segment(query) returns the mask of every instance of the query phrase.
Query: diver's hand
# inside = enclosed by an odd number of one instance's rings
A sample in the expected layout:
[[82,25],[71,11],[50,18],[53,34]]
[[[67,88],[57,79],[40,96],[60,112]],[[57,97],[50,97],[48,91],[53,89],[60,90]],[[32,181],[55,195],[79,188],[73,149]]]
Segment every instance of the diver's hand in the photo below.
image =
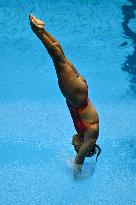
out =
[[74,164],[73,169],[73,175],[75,179],[77,179],[81,176],[82,166],[83,165]]

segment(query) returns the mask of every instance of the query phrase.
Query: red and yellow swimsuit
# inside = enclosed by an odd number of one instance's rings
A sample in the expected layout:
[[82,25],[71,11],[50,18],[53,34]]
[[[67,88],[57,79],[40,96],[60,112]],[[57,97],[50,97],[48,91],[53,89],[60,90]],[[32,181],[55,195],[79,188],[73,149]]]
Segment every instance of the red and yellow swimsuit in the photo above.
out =
[[84,132],[87,128],[91,127],[95,124],[97,123],[90,123],[86,121],[84,121],[80,119],[80,115],[87,106],[88,104],[88,88],[87,84],[85,80],[82,80],[85,82],[86,86],[86,100],[84,104],[80,107],[74,108],[76,107],[73,107],[71,103],[67,100],[66,101],[68,107],[72,118],[73,120],[74,126],[78,134],[79,133],[84,133]]

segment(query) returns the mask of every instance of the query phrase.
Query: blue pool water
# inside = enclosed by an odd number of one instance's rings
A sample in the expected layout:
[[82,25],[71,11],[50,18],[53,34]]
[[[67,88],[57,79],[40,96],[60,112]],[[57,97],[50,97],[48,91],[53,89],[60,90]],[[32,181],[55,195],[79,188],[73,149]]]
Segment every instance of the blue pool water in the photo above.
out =
[[[22,1],[14,0],[10,1],[6,0],[0,2],[0,117],[0,205],[116,205],[132,205],[136,204],[136,197],[135,193],[136,187],[136,157],[135,153],[136,149],[136,131],[135,127],[136,113],[136,23],[136,0],[113,0],[109,1],[105,0],[64,0],[53,1],[45,0],[40,0]],[[52,61],[43,46],[32,32],[29,25],[28,15],[32,13],[45,21],[45,26],[60,42],[66,55],[73,63],[80,73],[86,78],[89,88],[89,96],[99,113],[100,121],[100,135],[98,143],[102,149],[102,153],[96,166],[93,159],[86,160],[84,167],[84,175],[78,180],[73,179],[71,161],[74,159],[75,153],[71,145],[71,137],[75,132],[69,112],[66,106],[65,101],[58,87],[56,76]]]

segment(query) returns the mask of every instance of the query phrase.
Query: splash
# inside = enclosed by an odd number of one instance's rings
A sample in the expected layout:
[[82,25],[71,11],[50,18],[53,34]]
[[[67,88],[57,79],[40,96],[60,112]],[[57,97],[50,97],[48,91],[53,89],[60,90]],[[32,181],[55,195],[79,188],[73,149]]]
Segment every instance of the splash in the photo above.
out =
[[92,158],[87,161],[89,162],[83,162],[85,163],[81,166],[75,166],[74,161],[75,160],[70,158],[66,160],[67,165],[69,169],[69,171],[74,180],[79,180],[87,178],[93,176],[93,175],[95,171],[96,163],[95,159]]

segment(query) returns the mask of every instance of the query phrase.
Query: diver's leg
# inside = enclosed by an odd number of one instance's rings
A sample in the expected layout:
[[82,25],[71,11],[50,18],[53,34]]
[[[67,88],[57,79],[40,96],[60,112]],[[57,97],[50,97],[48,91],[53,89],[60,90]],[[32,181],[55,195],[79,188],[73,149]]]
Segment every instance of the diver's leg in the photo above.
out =
[[62,48],[60,44],[49,32],[45,29],[45,33],[46,35],[54,44],[60,48],[63,53],[64,53]]
[[[33,31],[42,42],[47,50],[52,59],[55,66],[56,71],[60,88],[65,92],[62,93],[69,93],[69,91],[72,87],[73,92],[71,92],[71,96],[69,96],[69,98],[74,105],[78,107],[81,105],[82,105],[86,98],[86,86],[83,81],[79,78],[77,80],[77,76],[79,76],[79,74],[72,63],[68,61],[61,49],[57,46],[55,44],[46,34],[44,27],[44,23],[31,15],[30,16],[30,24]],[[64,97],[68,98],[67,97],[66,94]],[[80,93],[77,93],[77,89],[78,91]],[[83,93],[82,94],[82,95],[79,94]],[[74,98],[72,97],[75,96]]]
[[58,42],[45,28],[45,33],[48,38],[54,43],[58,43]]
[[30,23],[31,27],[34,32],[42,42],[51,56],[53,60],[53,53],[52,55],[53,51],[55,56],[56,53],[56,55],[61,54],[61,59],[65,59],[65,63],[66,61],[67,63],[78,77],[79,75],[79,73],[78,72],[72,63],[67,59],[66,58],[64,54],[63,50],[60,44],[48,31],[44,29],[44,22],[40,20],[39,20],[34,16],[30,15],[29,18],[30,19]]
[[30,21],[30,24],[33,31],[42,42],[47,50],[52,59],[55,60],[57,59],[59,62],[59,60],[61,61],[65,61],[65,57],[64,54],[58,46],[57,44],[56,46],[56,39],[55,42],[50,39],[46,34],[44,27],[44,22],[31,15],[29,17]]
[[[64,55],[64,52],[61,45],[60,44],[49,32],[45,29],[45,33],[47,36],[54,44],[55,45],[61,50]],[[74,72],[75,73],[79,76],[79,73],[78,72],[72,63],[67,59],[67,63],[70,65]]]
[[[33,19],[31,20],[35,22],[35,23],[40,25],[44,27],[44,24],[44,22],[36,18],[35,16],[31,15],[30,14],[30,19]],[[48,38],[53,42],[51,43],[58,43],[58,42],[46,29],[45,31],[45,27],[44,29],[44,32]],[[42,28],[42,27],[41,26],[41,28]]]

